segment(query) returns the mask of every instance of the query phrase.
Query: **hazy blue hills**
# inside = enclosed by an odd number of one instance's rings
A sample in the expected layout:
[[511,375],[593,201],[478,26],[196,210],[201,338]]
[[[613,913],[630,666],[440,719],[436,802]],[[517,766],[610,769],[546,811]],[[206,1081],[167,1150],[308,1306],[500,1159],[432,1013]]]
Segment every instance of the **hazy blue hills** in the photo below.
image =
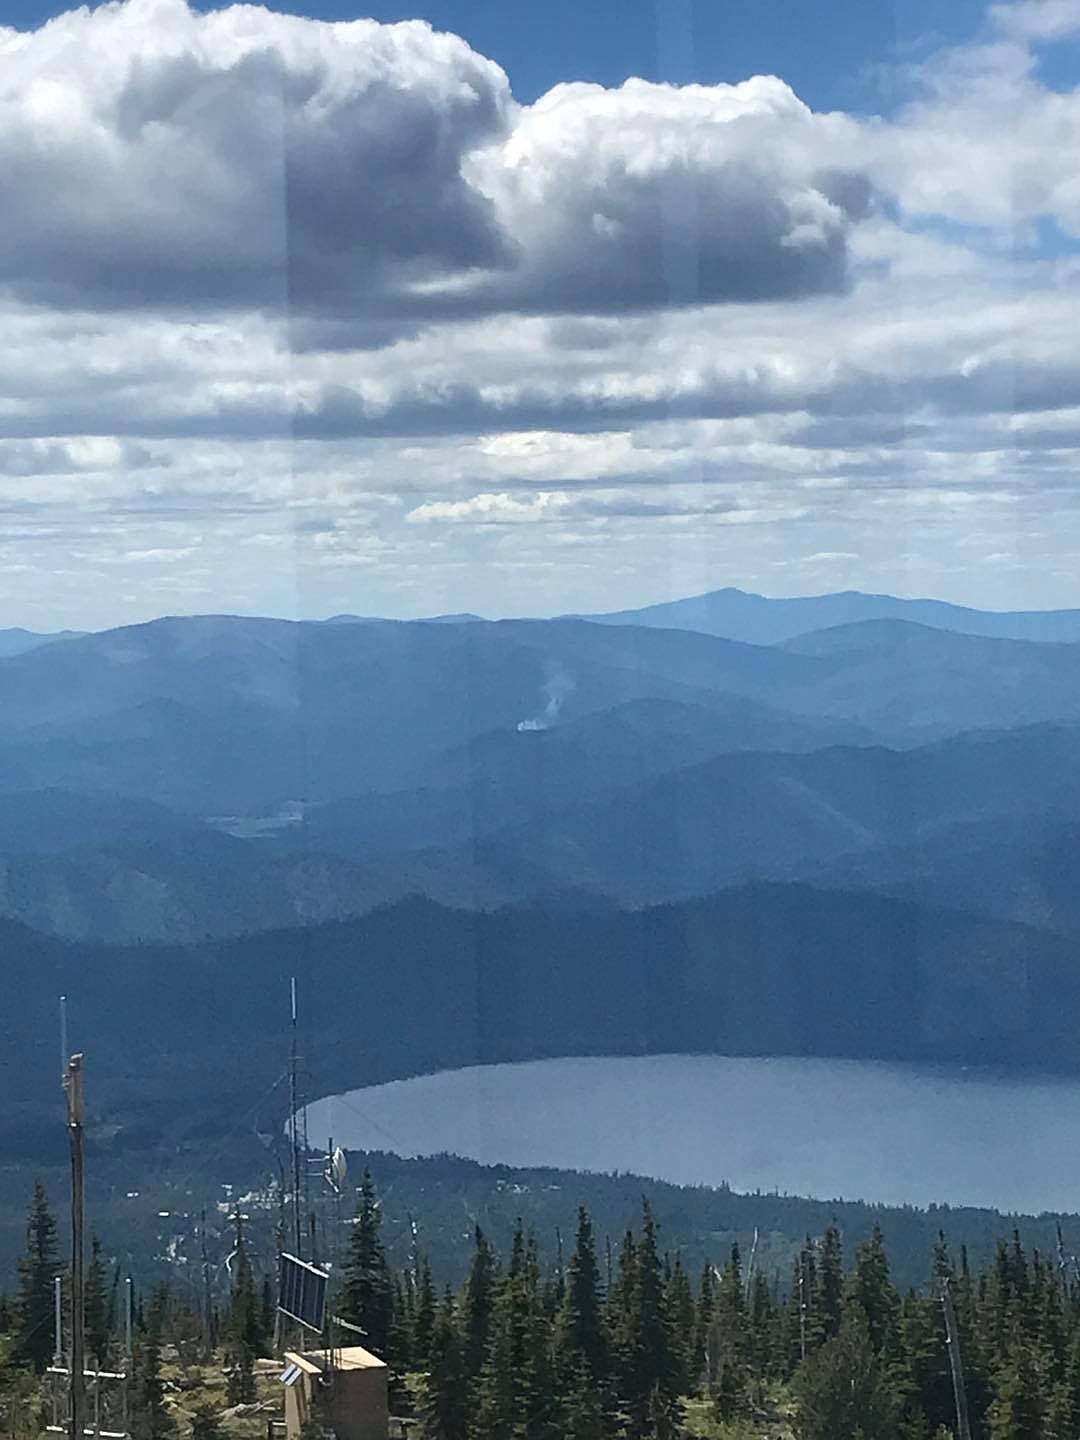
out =
[[[115,717],[109,746],[49,737],[55,780],[85,789],[10,792],[0,805],[0,910],[44,931],[74,938],[183,941],[350,917],[414,893],[453,905],[489,908],[512,901],[586,893],[634,906],[694,896],[754,879],[805,879],[843,889],[877,889],[959,909],[1066,929],[1074,924],[1067,845],[1055,870],[1056,842],[1080,816],[1080,726],[1043,725],[967,733],[908,749],[829,743],[837,726],[718,694],[708,706],[663,699],[633,700],[527,732],[510,725],[413,757],[417,782],[402,788],[362,788],[371,772],[342,763],[336,784],[357,790],[282,810],[281,802],[307,775],[299,737],[251,704],[195,716],[177,701],[151,702]],[[25,780],[29,767],[20,735],[11,749],[13,775]],[[136,797],[142,787],[184,806],[176,810]],[[214,823],[183,812],[198,798]],[[326,768],[325,791],[333,796],[334,775]],[[777,748],[751,750],[756,738]]]
[[633,907],[689,898],[756,880],[803,880],[1072,931],[1078,920],[1070,889],[1071,828],[1080,825],[1080,644],[973,636],[896,619],[854,621],[766,647],[688,631],[565,620],[305,623],[206,615],[75,637],[0,660],[0,910],[42,931],[77,939],[187,941],[354,917],[414,894],[466,909],[585,895]]
[[631,906],[689,897],[755,879],[806,879],[843,889],[878,889],[959,909],[1070,930],[1079,908],[1072,900],[1072,824],[1080,813],[1080,727],[1037,726],[1003,732],[977,732],[902,751],[870,746],[828,746],[819,750],[727,753],[731,731],[711,713],[663,702],[639,702],[543,731],[486,735],[466,750],[446,753],[441,783],[400,791],[375,791],[307,807],[257,826],[227,819],[211,825],[149,802],[51,790],[9,793],[0,807],[0,910],[41,930],[73,938],[184,941],[345,918],[414,893],[450,904],[490,908],[506,902],[586,892]]
[[0,658],[16,656],[58,641],[78,637],[81,632],[67,630],[56,632],[37,632],[18,627],[0,630]]
[[904,622],[870,622],[826,632],[790,647],[756,646],[689,632],[559,621],[321,624],[217,617],[160,621],[66,641],[0,660],[0,790],[53,787],[143,797],[198,815],[266,812],[290,801],[328,801],[374,789],[401,790],[442,783],[453,760],[493,735],[527,744],[518,727],[560,726],[645,701],[713,713],[718,750],[774,747],[795,750],[836,743],[908,745],[978,727],[1080,721],[1080,646],[958,636]]
[[311,925],[356,915],[415,892],[450,900],[495,906],[517,892],[470,874],[456,856],[370,856],[362,860],[301,848],[294,854],[258,839],[244,840],[150,802],[49,790],[6,794],[0,807],[0,912],[38,931],[70,940],[102,940],[123,944],[145,941],[189,942],[289,926]]
[[931,599],[909,599],[853,591],[796,598],[773,598],[728,587],[698,596],[589,617],[601,623],[691,630],[757,644],[775,644],[815,630],[872,620],[902,620],[939,629],[993,638],[1069,642],[1080,641],[1080,610],[994,612],[981,610]]
[[921,842],[849,855],[808,873],[813,882],[838,889],[868,889],[933,905],[952,905],[973,913],[1074,934],[1080,931],[1080,823],[1055,821],[1053,812],[1048,816],[996,817],[923,838]]

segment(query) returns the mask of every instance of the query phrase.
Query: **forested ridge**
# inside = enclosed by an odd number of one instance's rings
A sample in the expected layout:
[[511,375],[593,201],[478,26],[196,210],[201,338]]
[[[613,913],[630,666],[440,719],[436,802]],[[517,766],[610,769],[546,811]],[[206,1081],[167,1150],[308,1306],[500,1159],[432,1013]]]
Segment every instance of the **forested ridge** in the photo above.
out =
[[[317,1043],[312,1045],[313,1089],[324,1092],[470,1064],[571,1055],[685,1053],[820,1055],[1075,1070],[1073,1014],[1080,992],[1072,944],[1062,936],[875,895],[833,892],[802,885],[755,884],[684,903],[629,910],[587,900],[470,912],[414,897],[352,922],[278,931],[192,947],[67,945],[0,920],[0,936],[9,984],[21,994],[0,1068],[11,1099],[38,1099],[52,1085],[55,996],[66,992],[80,1034],[93,1039],[95,1094],[111,1104],[164,1096],[179,1105],[246,1089],[255,1096],[281,1068],[290,977],[297,976]],[[235,1044],[236,1016],[244,1015],[244,1048]],[[358,1017],[363,1017],[363,1046],[356,1046]]]
[[[1080,1434],[1080,1268],[1061,1246],[1053,1256],[1025,1248],[1018,1234],[1001,1240],[990,1263],[976,1271],[942,1232],[926,1258],[926,1282],[903,1293],[893,1282],[885,1237],[878,1227],[849,1254],[837,1224],[805,1240],[787,1276],[769,1276],[736,1245],[695,1274],[664,1244],[663,1227],[646,1198],[638,1223],[616,1246],[599,1241],[584,1205],[563,1251],[544,1264],[534,1235],[519,1221],[507,1251],[498,1253],[477,1225],[467,1278],[456,1289],[444,1283],[418,1244],[404,1267],[391,1266],[383,1243],[381,1209],[371,1178],[365,1174],[343,1252],[330,1312],[364,1331],[366,1345],[388,1362],[394,1413],[412,1416],[422,1440],[889,1440],[956,1440],[958,1415],[942,1297],[952,1302],[971,1440],[1075,1440]],[[258,1396],[258,1357],[274,1353],[270,1261],[251,1248],[238,1210],[228,1280],[207,1315],[181,1284],[137,1290],[132,1398],[135,1440],[216,1439],[243,1433],[244,1408]],[[12,1437],[32,1436],[45,1397],[41,1377],[51,1359],[52,1276],[62,1273],[55,1221],[41,1186],[34,1193],[16,1294],[0,1301],[0,1412]],[[87,1276],[87,1332],[91,1356],[116,1358],[123,1324],[118,1312],[119,1278],[94,1245]]]

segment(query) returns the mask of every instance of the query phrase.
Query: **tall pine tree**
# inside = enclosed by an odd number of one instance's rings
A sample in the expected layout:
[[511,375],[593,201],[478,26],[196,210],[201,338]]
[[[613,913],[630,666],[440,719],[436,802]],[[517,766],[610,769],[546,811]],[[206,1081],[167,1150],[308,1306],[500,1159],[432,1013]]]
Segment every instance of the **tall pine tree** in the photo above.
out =
[[370,1173],[365,1171],[360,1190],[358,1214],[350,1239],[344,1264],[341,1304],[342,1317],[364,1331],[364,1346],[382,1359],[387,1357],[392,1320],[393,1288],[380,1233],[381,1215]]
[[57,1254],[56,1223],[49,1208],[45,1187],[38,1180],[35,1184],[27,1225],[26,1251],[19,1263],[19,1282],[14,1339],[14,1357],[19,1363],[28,1364],[40,1375],[51,1361],[53,1344],[54,1280],[60,1269]]
[[91,1258],[86,1272],[84,1309],[87,1352],[91,1362],[103,1367],[107,1358],[110,1333],[109,1311],[110,1307],[109,1284],[105,1263],[102,1257],[100,1242],[96,1236],[91,1240]]
[[448,1289],[437,1312],[431,1339],[430,1358],[421,1409],[422,1440],[467,1440],[468,1432],[467,1384],[464,1368],[461,1338],[452,1294]]
[[562,1307],[558,1318],[557,1343],[561,1363],[568,1374],[579,1375],[581,1368],[596,1383],[606,1380],[608,1373],[608,1346],[604,1323],[602,1283],[591,1219],[582,1205],[578,1211],[575,1247],[568,1266]]
[[140,1337],[135,1359],[132,1416],[132,1440],[166,1440],[174,1434],[175,1427],[165,1402],[165,1388],[161,1370],[162,1335],[169,1299],[167,1287],[162,1286],[156,1290],[146,1313],[145,1327]]

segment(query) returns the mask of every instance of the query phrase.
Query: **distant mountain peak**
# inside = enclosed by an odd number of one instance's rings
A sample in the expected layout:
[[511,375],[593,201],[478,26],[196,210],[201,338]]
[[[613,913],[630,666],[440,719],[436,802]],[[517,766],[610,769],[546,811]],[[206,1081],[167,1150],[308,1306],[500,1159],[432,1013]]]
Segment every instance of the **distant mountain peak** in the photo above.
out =
[[696,631],[716,637],[763,645],[782,644],[813,632],[872,621],[904,622],[936,630],[997,639],[1070,642],[1080,641],[1080,609],[1041,611],[1003,611],[981,610],[927,598],[908,598],[855,590],[794,597],[770,597],[729,586],[687,598],[629,610],[585,617],[598,623]]

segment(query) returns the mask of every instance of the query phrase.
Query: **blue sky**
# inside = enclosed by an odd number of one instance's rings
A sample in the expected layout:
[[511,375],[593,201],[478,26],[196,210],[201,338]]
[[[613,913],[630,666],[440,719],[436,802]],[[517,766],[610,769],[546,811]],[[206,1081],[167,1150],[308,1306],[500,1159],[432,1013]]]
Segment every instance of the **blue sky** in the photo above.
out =
[[[613,87],[632,75],[675,83],[733,81],[764,73],[781,74],[814,109],[890,109],[903,79],[896,72],[932,47],[969,41],[982,25],[986,6],[976,0],[903,0],[899,3],[847,0],[660,0],[513,0],[435,0],[422,6],[394,3],[369,3],[359,8],[345,0],[325,0],[317,4],[269,7],[332,21],[367,16],[387,23],[421,17],[439,28],[458,33],[479,51],[498,61],[510,75],[517,98],[529,102],[562,80],[583,79]],[[5,23],[29,29],[70,7],[33,0],[7,0]]]
[[432,4],[421,18],[385,2],[357,20],[332,0],[315,9],[193,9],[183,0],[125,0],[88,12],[10,1],[0,36],[0,324],[0,613],[8,625],[101,625],[179,611],[425,614],[466,610],[500,614],[619,608],[729,584],[781,595],[860,587],[1006,608],[1080,604],[1080,260],[1080,0],[879,4],[667,3]]
[[[917,4],[854,3],[850,0],[824,0],[810,5],[788,0],[621,0],[554,0],[550,3],[443,0],[420,11],[400,4],[368,5],[364,12],[387,22],[422,16],[438,26],[462,34],[474,47],[498,60],[511,76],[518,98],[530,101],[562,80],[583,79],[613,87],[630,76],[680,83],[734,82],[762,72],[782,75],[814,108],[880,108],[891,103],[895,64],[926,50],[929,39],[962,40],[980,25],[985,7],[970,0],[943,5],[937,0],[922,0]],[[305,9],[325,19],[344,19],[355,13],[347,4],[331,3]]]

